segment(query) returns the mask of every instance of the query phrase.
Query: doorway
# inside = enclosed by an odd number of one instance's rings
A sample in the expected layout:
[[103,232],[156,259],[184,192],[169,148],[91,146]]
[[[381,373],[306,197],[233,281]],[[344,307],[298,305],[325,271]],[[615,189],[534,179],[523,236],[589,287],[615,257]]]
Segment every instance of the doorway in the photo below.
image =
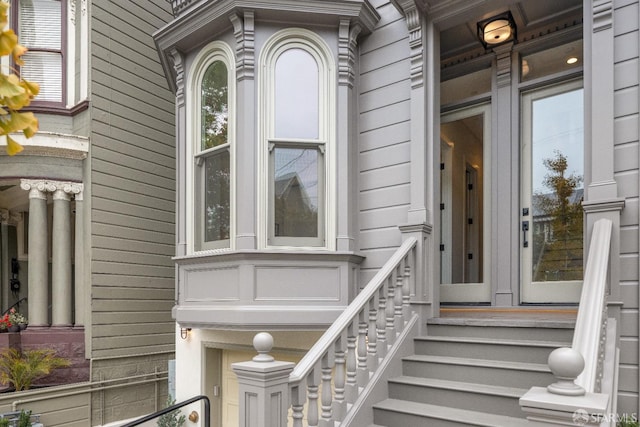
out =
[[491,193],[484,173],[490,163],[489,151],[488,147],[490,139],[490,105],[486,104],[463,109],[445,114],[441,117],[440,210],[441,227],[440,242],[441,301],[452,303],[490,303],[491,289],[485,274],[488,270],[489,256],[489,243],[485,237],[490,227],[487,198]]

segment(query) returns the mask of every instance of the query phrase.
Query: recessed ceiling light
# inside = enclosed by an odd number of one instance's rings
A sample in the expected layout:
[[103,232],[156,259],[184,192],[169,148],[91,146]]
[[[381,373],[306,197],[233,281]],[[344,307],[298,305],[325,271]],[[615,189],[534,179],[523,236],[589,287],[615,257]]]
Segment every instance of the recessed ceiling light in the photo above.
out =
[[566,63],[570,65],[574,64],[578,62],[578,58],[576,57],[571,57],[567,59]]

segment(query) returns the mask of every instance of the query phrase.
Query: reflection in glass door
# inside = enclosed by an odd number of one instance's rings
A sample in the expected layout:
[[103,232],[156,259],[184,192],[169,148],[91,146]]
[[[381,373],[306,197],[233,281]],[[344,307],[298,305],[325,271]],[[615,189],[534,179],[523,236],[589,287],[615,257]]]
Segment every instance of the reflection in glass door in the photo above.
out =
[[580,81],[523,94],[522,177],[521,248],[522,254],[522,303],[569,303],[578,301],[583,277],[583,214],[582,203],[584,191],[583,92]]
[[488,143],[490,139],[489,122],[489,105],[483,105],[443,115],[441,122],[441,175],[440,202],[441,227],[440,244],[441,300],[445,302],[468,303],[490,302],[490,286],[485,277],[489,260],[488,253],[488,243],[484,237],[488,233],[489,219],[486,209],[489,205],[484,200],[491,195],[484,175],[489,166]]

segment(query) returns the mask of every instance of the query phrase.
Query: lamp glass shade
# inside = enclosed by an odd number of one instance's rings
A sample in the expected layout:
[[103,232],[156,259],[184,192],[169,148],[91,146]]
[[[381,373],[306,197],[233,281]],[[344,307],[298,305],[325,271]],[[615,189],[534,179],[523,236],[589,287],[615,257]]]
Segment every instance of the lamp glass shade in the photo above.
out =
[[505,19],[497,19],[486,24],[483,30],[483,38],[486,44],[491,45],[502,43],[506,41],[511,37],[512,33],[512,29],[509,20]]

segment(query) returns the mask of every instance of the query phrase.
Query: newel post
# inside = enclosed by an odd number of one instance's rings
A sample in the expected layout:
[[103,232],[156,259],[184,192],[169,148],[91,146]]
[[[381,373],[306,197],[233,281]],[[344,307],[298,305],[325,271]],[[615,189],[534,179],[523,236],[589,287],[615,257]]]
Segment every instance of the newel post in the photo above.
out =
[[288,380],[295,364],[290,362],[276,362],[273,357],[268,354],[273,346],[273,337],[265,331],[255,336],[253,342],[254,347],[258,353],[251,361],[232,364],[232,368],[238,377],[239,391],[239,415],[240,427],[287,427],[289,401]]

